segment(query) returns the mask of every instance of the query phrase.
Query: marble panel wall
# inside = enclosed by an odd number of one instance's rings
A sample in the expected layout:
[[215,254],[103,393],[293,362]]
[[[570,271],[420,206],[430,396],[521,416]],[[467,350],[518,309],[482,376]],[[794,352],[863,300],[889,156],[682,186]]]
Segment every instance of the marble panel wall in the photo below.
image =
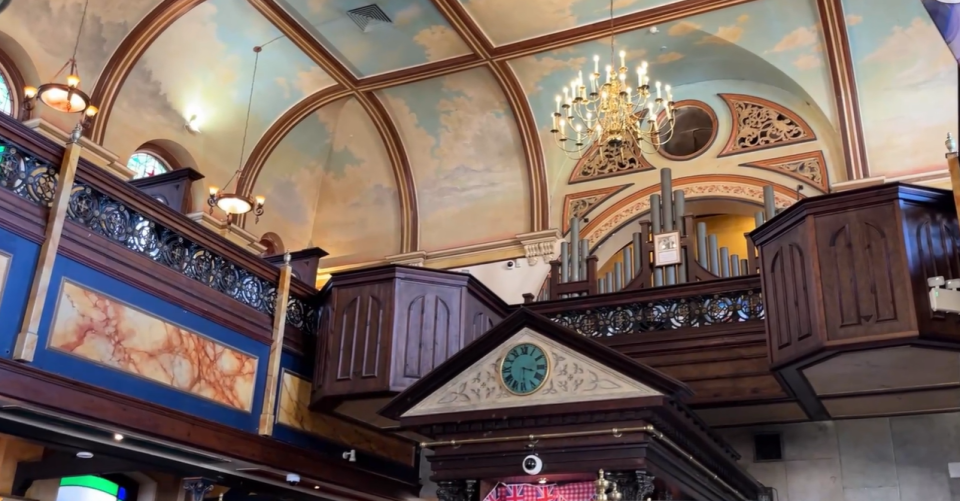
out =
[[[741,466],[761,482],[775,489],[780,501],[960,501],[960,479],[950,479],[947,463],[960,461],[960,412],[911,416],[807,423],[718,430],[742,456]],[[754,462],[753,435],[760,431],[780,431],[783,439],[783,461]]]
[[140,310],[102,293],[65,280],[61,284],[47,348],[64,353],[135,376],[143,378],[242,411],[251,411],[255,390],[258,358]]

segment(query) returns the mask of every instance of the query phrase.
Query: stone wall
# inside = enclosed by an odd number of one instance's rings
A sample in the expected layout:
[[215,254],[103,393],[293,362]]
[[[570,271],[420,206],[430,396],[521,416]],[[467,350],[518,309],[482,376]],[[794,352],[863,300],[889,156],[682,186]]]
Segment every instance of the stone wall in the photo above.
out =
[[[808,423],[718,430],[742,456],[741,465],[760,482],[776,489],[774,501],[798,501],[960,501],[960,479],[949,479],[947,463],[960,461],[960,412],[912,416]],[[754,463],[753,434],[761,431],[778,431],[782,433],[783,447],[783,461]]]

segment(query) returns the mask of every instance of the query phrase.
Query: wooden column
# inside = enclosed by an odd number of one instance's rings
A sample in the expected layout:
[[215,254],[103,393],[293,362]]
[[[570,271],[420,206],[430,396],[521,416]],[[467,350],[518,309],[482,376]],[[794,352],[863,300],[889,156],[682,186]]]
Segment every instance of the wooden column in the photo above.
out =
[[41,248],[21,329],[16,340],[13,357],[17,361],[32,362],[37,346],[38,332],[58,250],[78,164],[82,148],[79,143],[82,131],[81,125],[77,124],[65,148],[58,176],[58,183],[48,218],[45,239]]
[[841,0],[817,0],[832,79],[834,95],[837,107],[838,117],[848,180],[854,180],[869,177],[869,171],[864,143],[859,101],[844,13]]
[[271,436],[276,416],[276,406],[279,390],[279,376],[289,296],[292,273],[291,257],[288,252],[284,256],[284,262],[280,269],[280,275],[277,290],[276,305],[274,317],[272,341],[268,361],[262,412],[259,420],[258,431],[260,435]]

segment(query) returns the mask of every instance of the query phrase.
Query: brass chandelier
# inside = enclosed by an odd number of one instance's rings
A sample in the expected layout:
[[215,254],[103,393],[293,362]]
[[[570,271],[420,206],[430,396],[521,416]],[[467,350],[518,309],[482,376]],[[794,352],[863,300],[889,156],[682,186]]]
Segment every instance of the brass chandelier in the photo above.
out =
[[[38,88],[27,85],[23,90],[24,98],[23,107],[28,111],[33,111],[36,100],[58,111],[66,113],[84,113],[79,125],[85,128],[89,126],[93,118],[99,112],[98,108],[91,103],[91,98],[80,89],[80,79],[76,59],[79,45],[84,26],[89,0],[87,0],[84,4],[75,44],[72,55],[52,79]],[[66,83],[55,82],[66,71]]]
[[[231,216],[240,216],[252,212],[255,217],[255,223],[258,223],[260,218],[264,213],[265,197],[259,196],[251,197],[240,192],[240,181],[243,167],[245,150],[256,80],[259,56],[262,51],[262,46],[257,46],[253,48],[255,55],[252,79],[246,115],[244,132],[240,147],[240,156],[237,170],[225,185],[225,191],[213,186],[209,187],[209,196],[207,200],[210,215],[214,214],[214,208],[218,208],[227,215],[227,221],[231,222]],[[229,191],[230,183],[234,183],[235,189]]]
[[611,35],[611,65],[606,65],[604,73],[600,73],[600,56],[593,55],[594,69],[588,76],[588,81],[584,81],[582,70],[556,97],[556,109],[552,116],[551,132],[558,147],[571,158],[579,160],[596,145],[596,154],[602,149],[614,149],[620,157],[631,156],[623,151],[632,144],[642,153],[649,150],[658,151],[673,135],[675,106],[670,86],[657,81],[651,82],[648,63],[644,61],[637,67],[635,78],[629,75],[625,51],[619,51],[619,66],[615,69],[615,43],[613,5],[610,1]]

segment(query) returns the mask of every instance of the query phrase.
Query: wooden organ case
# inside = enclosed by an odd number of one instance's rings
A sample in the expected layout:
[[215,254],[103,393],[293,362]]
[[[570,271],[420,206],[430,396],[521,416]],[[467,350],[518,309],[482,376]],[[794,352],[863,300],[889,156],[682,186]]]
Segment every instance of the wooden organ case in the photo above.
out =
[[[687,408],[683,401],[693,393],[684,384],[523,307],[401,393],[379,412],[382,416],[399,421],[401,428],[424,437],[422,446],[435,452],[429,459],[440,501],[479,501],[499,482],[534,484],[557,484],[597,480],[600,469],[607,481],[615,485],[623,501],[672,499],[681,500],[769,500],[767,490],[735,464],[740,456]],[[534,460],[525,466],[527,456],[536,456],[542,465],[537,469]]]

